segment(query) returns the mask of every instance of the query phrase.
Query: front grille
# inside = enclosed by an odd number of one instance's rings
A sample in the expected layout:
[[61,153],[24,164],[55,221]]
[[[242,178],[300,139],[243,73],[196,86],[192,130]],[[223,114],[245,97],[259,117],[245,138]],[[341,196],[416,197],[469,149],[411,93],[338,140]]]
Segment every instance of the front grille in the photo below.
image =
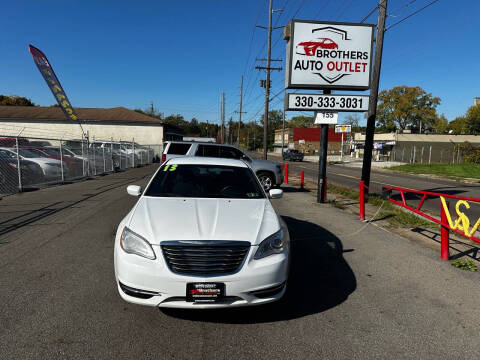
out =
[[202,275],[225,274],[230,274],[239,270],[250,248],[250,243],[241,241],[173,241],[161,243],[161,246],[165,259],[170,270],[176,273],[186,275]]

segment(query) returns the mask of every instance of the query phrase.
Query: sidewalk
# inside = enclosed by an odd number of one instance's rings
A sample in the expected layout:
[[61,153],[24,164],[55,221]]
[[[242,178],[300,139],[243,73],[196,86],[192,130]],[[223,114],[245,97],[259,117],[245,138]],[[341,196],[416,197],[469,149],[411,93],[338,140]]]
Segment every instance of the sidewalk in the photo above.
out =
[[[358,158],[352,157],[348,155],[344,155],[343,158],[339,155],[327,155],[327,162],[340,162],[347,166],[361,168],[363,164],[363,158]],[[372,160],[371,167],[378,168],[388,168],[394,166],[402,165],[406,163],[391,161],[376,161]],[[318,155],[305,155],[303,161],[308,162],[318,163],[319,156]],[[282,161],[282,156],[278,153],[270,152],[266,155],[271,159],[275,161]],[[259,153],[254,153],[259,157],[262,155]]]
[[[294,188],[285,187],[283,199],[273,201],[274,206],[289,226],[292,243],[292,277],[290,283],[297,283],[296,279],[301,278],[312,285],[312,296],[321,301],[327,298],[332,307],[316,320],[324,322],[324,329],[314,341],[337,338],[338,346],[344,349],[338,359],[350,355],[357,358],[382,358],[387,354],[393,358],[450,359],[460,356],[477,358],[480,351],[477,320],[480,315],[478,301],[480,297],[479,274],[458,270],[440,259],[438,250],[422,246],[372,225],[360,222],[356,216],[327,204],[317,204],[311,193],[297,192]],[[298,301],[308,303],[308,299],[301,297]],[[295,255],[300,252],[305,255],[300,259]],[[301,290],[290,287],[290,293]]]

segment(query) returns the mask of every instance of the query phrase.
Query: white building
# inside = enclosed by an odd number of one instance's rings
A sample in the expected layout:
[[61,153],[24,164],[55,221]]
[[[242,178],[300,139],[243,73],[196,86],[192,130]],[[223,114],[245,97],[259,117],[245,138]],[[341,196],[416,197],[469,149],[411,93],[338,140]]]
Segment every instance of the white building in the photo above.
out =
[[80,123],[85,132],[88,131],[90,139],[121,141],[134,141],[139,144],[149,144],[154,145],[161,144],[167,140],[182,140],[182,131],[165,124],[160,120],[123,107],[111,108],[74,108],[80,120],[76,122],[67,119],[61,109],[57,107],[17,106],[0,106],[0,137],[17,136],[20,132],[22,137],[53,139],[81,139],[82,135]]

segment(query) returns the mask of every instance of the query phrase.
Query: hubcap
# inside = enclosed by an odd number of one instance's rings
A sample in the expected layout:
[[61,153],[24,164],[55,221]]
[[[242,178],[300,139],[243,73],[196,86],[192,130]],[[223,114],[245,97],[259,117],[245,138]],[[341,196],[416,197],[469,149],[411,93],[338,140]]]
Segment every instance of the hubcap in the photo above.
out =
[[263,175],[261,176],[260,177],[260,181],[265,190],[270,190],[270,189],[272,186],[272,181],[269,176]]

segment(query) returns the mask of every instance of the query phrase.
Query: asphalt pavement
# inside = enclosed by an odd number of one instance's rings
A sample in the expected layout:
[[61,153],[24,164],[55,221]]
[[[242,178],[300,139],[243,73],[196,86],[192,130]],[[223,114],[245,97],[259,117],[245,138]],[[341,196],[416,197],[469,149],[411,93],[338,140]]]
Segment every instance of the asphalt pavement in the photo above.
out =
[[318,359],[428,359],[477,358],[480,351],[478,320],[480,316],[478,274],[458,270],[440,259],[438,251],[416,244],[371,225],[364,225],[351,215],[329,205],[317,205],[310,193],[300,193],[286,186],[283,199],[272,201],[278,212],[287,222],[292,240],[292,265],[287,294],[280,302],[266,306],[218,311],[168,311],[126,303],[118,296],[113,269],[114,233],[119,222],[137,200],[126,193],[126,184],[144,185],[157,166],[149,166],[77,183],[2,198],[0,205],[0,359]]

